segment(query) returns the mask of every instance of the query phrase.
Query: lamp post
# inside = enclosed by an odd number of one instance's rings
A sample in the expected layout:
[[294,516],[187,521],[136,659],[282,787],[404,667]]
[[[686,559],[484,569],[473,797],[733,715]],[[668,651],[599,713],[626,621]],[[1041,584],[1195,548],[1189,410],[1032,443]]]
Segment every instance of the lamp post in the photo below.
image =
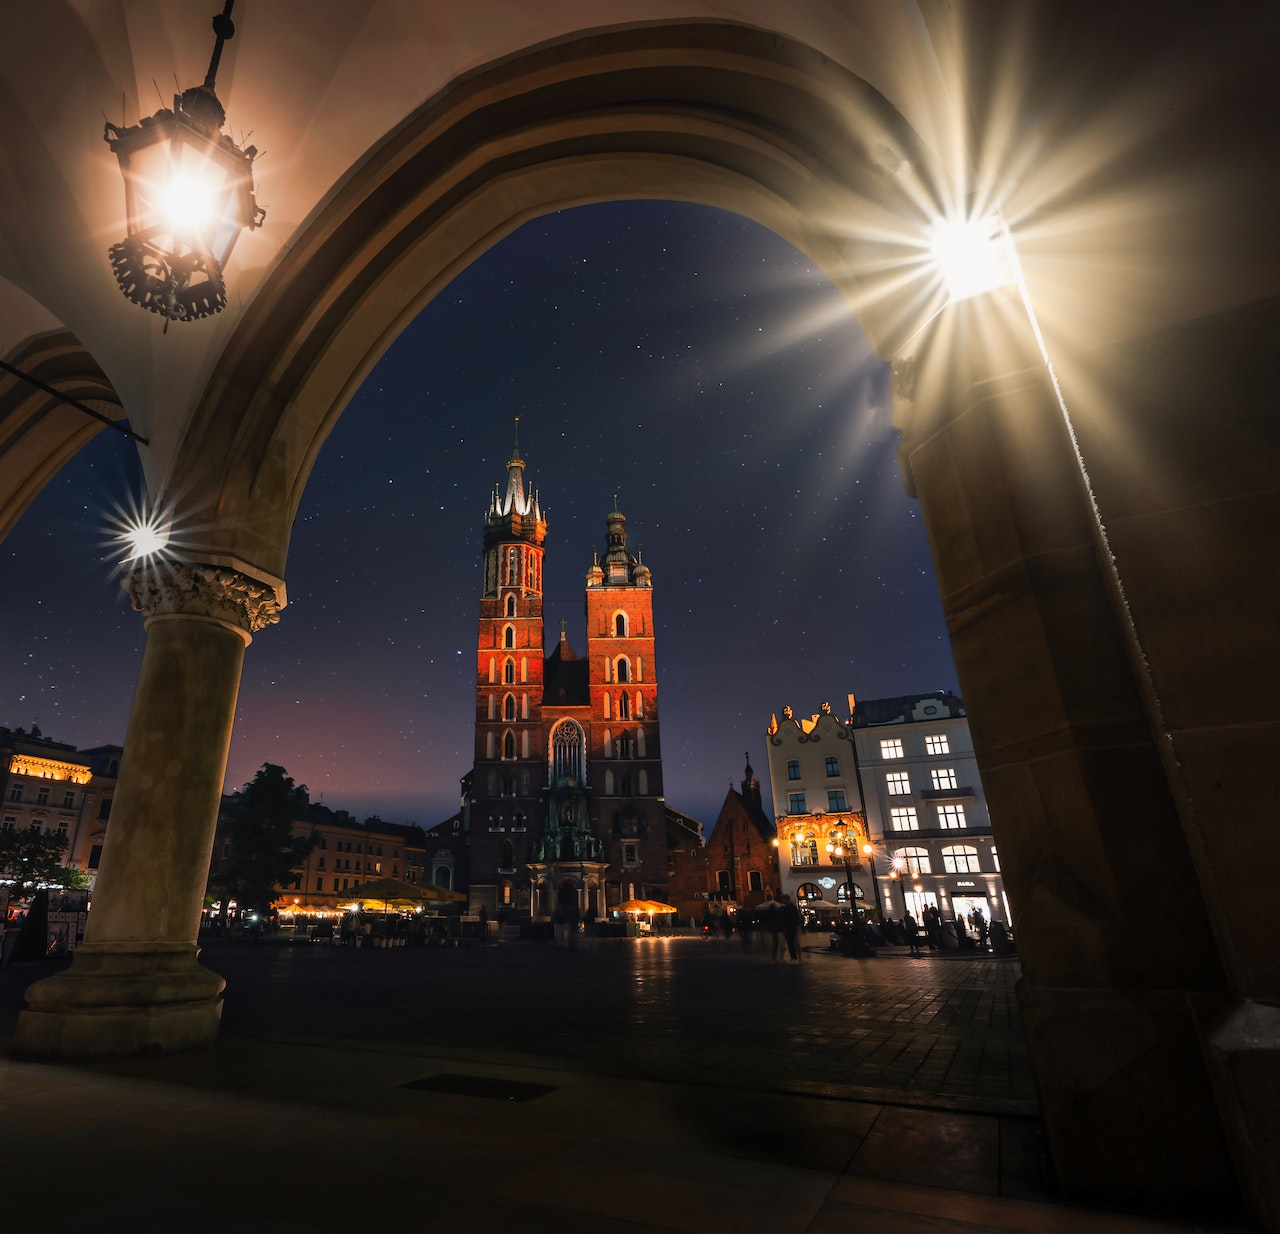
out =
[[846,825],[841,824],[833,828],[830,839],[825,846],[828,854],[833,860],[839,860],[843,863],[846,874],[846,886],[848,898],[853,910],[855,924],[858,919],[858,911],[855,888],[853,881],[850,853],[857,839]]
[[173,110],[163,108],[137,125],[121,128],[107,121],[103,136],[117,158],[124,181],[127,235],[108,250],[115,277],[126,298],[169,322],[194,320],[218,313],[226,306],[224,268],[241,230],[260,227],[266,211],[256,203],[253,176],[256,147],[239,148],[222,130],[226,114],[213,89],[224,43],[235,34],[230,14],[235,0],[226,0],[223,12],[214,16],[215,47],[204,82],[175,96]]
[[862,853],[867,859],[869,874],[874,888],[877,912],[879,919],[883,924],[884,917],[881,893],[876,875],[874,859],[874,847],[869,843],[862,845]]

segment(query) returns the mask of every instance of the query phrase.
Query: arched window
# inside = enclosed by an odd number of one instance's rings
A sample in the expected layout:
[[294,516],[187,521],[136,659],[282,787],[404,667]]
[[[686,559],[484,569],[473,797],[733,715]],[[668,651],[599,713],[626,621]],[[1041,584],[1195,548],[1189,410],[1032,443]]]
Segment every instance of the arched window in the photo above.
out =
[[904,869],[908,876],[927,875],[931,873],[930,855],[927,849],[922,847],[905,847],[893,851],[895,862],[901,861],[900,869]]
[[643,728],[637,728],[635,732],[636,750],[637,757],[642,758],[646,757],[646,747],[645,732]]
[[504,840],[502,845],[501,864],[501,869],[505,871],[509,871],[514,869],[514,853],[513,846],[510,840]]
[[964,873],[979,873],[980,869],[977,848],[967,845],[952,845],[942,848],[944,868],[947,873],[955,874]]
[[630,681],[630,664],[626,657],[619,657],[616,663],[616,680],[620,683],[626,683]]
[[642,796],[647,796],[649,791],[648,786],[648,779],[647,770],[641,768],[638,773],[639,794]]
[[506,602],[505,616],[510,617],[516,617],[516,597],[513,595],[508,595]]
[[613,758],[613,743],[612,734],[610,729],[605,729],[603,735],[603,757],[608,758]]
[[522,657],[521,664],[521,670],[520,679],[523,684],[528,682],[528,657]]
[[550,743],[551,781],[553,785],[566,778],[572,778],[585,783],[585,743],[582,729],[575,721],[566,719],[559,722],[552,731]]
[[619,612],[615,617],[615,635],[619,637],[624,637],[628,634],[627,625],[627,617],[625,613]]
[[633,740],[631,734],[626,731],[619,735],[617,757],[621,759],[629,759],[633,757]]
[[632,783],[630,775],[625,773],[620,776],[620,796],[629,797],[632,795]]
[[490,657],[488,671],[490,684],[496,683],[496,661]]
[[629,719],[631,715],[630,698],[624,691],[619,697],[619,718],[624,719]]
[[611,696],[607,691],[603,695],[603,714],[606,719],[612,717],[612,703]]
[[514,659],[509,658],[504,662],[503,675],[504,684],[515,684],[515,664]]
[[515,640],[515,630],[513,626],[505,626],[503,636],[503,645],[505,649],[514,649],[516,645]]
[[503,719],[509,721],[514,721],[517,717],[516,700],[514,694],[508,694],[504,697],[503,706]]
[[513,731],[507,730],[503,736],[503,758],[509,760],[516,758],[516,738]]
[[612,796],[614,792],[614,775],[612,770],[606,770],[604,778],[604,794],[607,796]]

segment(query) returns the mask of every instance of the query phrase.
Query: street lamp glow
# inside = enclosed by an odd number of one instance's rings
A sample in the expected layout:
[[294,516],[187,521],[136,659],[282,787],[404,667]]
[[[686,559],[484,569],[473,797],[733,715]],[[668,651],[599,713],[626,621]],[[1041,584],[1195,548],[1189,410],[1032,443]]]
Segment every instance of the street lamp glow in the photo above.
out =
[[170,527],[145,516],[131,523],[121,535],[117,537],[127,550],[124,558],[125,562],[144,560],[163,552],[169,543]]
[[979,218],[943,220],[933,225],[929,237],[929,249],[932,260],[944,279],[950,303],[971,298],[1018,282],[1007,228],[999,217],[993,215]]

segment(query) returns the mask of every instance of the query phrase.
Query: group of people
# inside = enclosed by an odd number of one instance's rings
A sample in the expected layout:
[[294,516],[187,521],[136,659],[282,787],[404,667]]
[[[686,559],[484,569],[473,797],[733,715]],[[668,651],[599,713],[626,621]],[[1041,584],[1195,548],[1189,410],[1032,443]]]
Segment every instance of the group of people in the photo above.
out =
[[728,939],[736,933],[744,950],[768,950],[774,962],[801,962],[800,938],[802,921],[800,910],[790,896],[783,894],[775,901],[768,901],[753,909],[742,908],[731,914],[705,912],[702,919],[703,938],[710,938],[720,935]]

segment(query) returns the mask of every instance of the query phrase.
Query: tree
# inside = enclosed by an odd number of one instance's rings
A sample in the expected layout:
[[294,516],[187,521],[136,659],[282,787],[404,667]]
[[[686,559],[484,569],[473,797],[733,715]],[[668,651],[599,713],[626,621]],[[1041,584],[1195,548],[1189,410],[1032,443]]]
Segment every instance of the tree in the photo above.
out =
[[40,884],[62,883],[59,876],[63,856],[67,847],[67,836],[42,830],[34,824],[22,830],[12,829],[0,831],[0,878],[13,883],[15,896],[24,899]]
[[309,801],[306,785],[297,785],[282,767],[265,762],[252,780],[231,796],[224,808],[218,829],[226,843],[224,854],[212,864],[208,889],[221,899],[220,916],[225,923],[229,900],[235,900],[241,913],[252,910],[267,912],[297,867],[317,843],[317,836],[295,836],[293,822],[307,818]]

